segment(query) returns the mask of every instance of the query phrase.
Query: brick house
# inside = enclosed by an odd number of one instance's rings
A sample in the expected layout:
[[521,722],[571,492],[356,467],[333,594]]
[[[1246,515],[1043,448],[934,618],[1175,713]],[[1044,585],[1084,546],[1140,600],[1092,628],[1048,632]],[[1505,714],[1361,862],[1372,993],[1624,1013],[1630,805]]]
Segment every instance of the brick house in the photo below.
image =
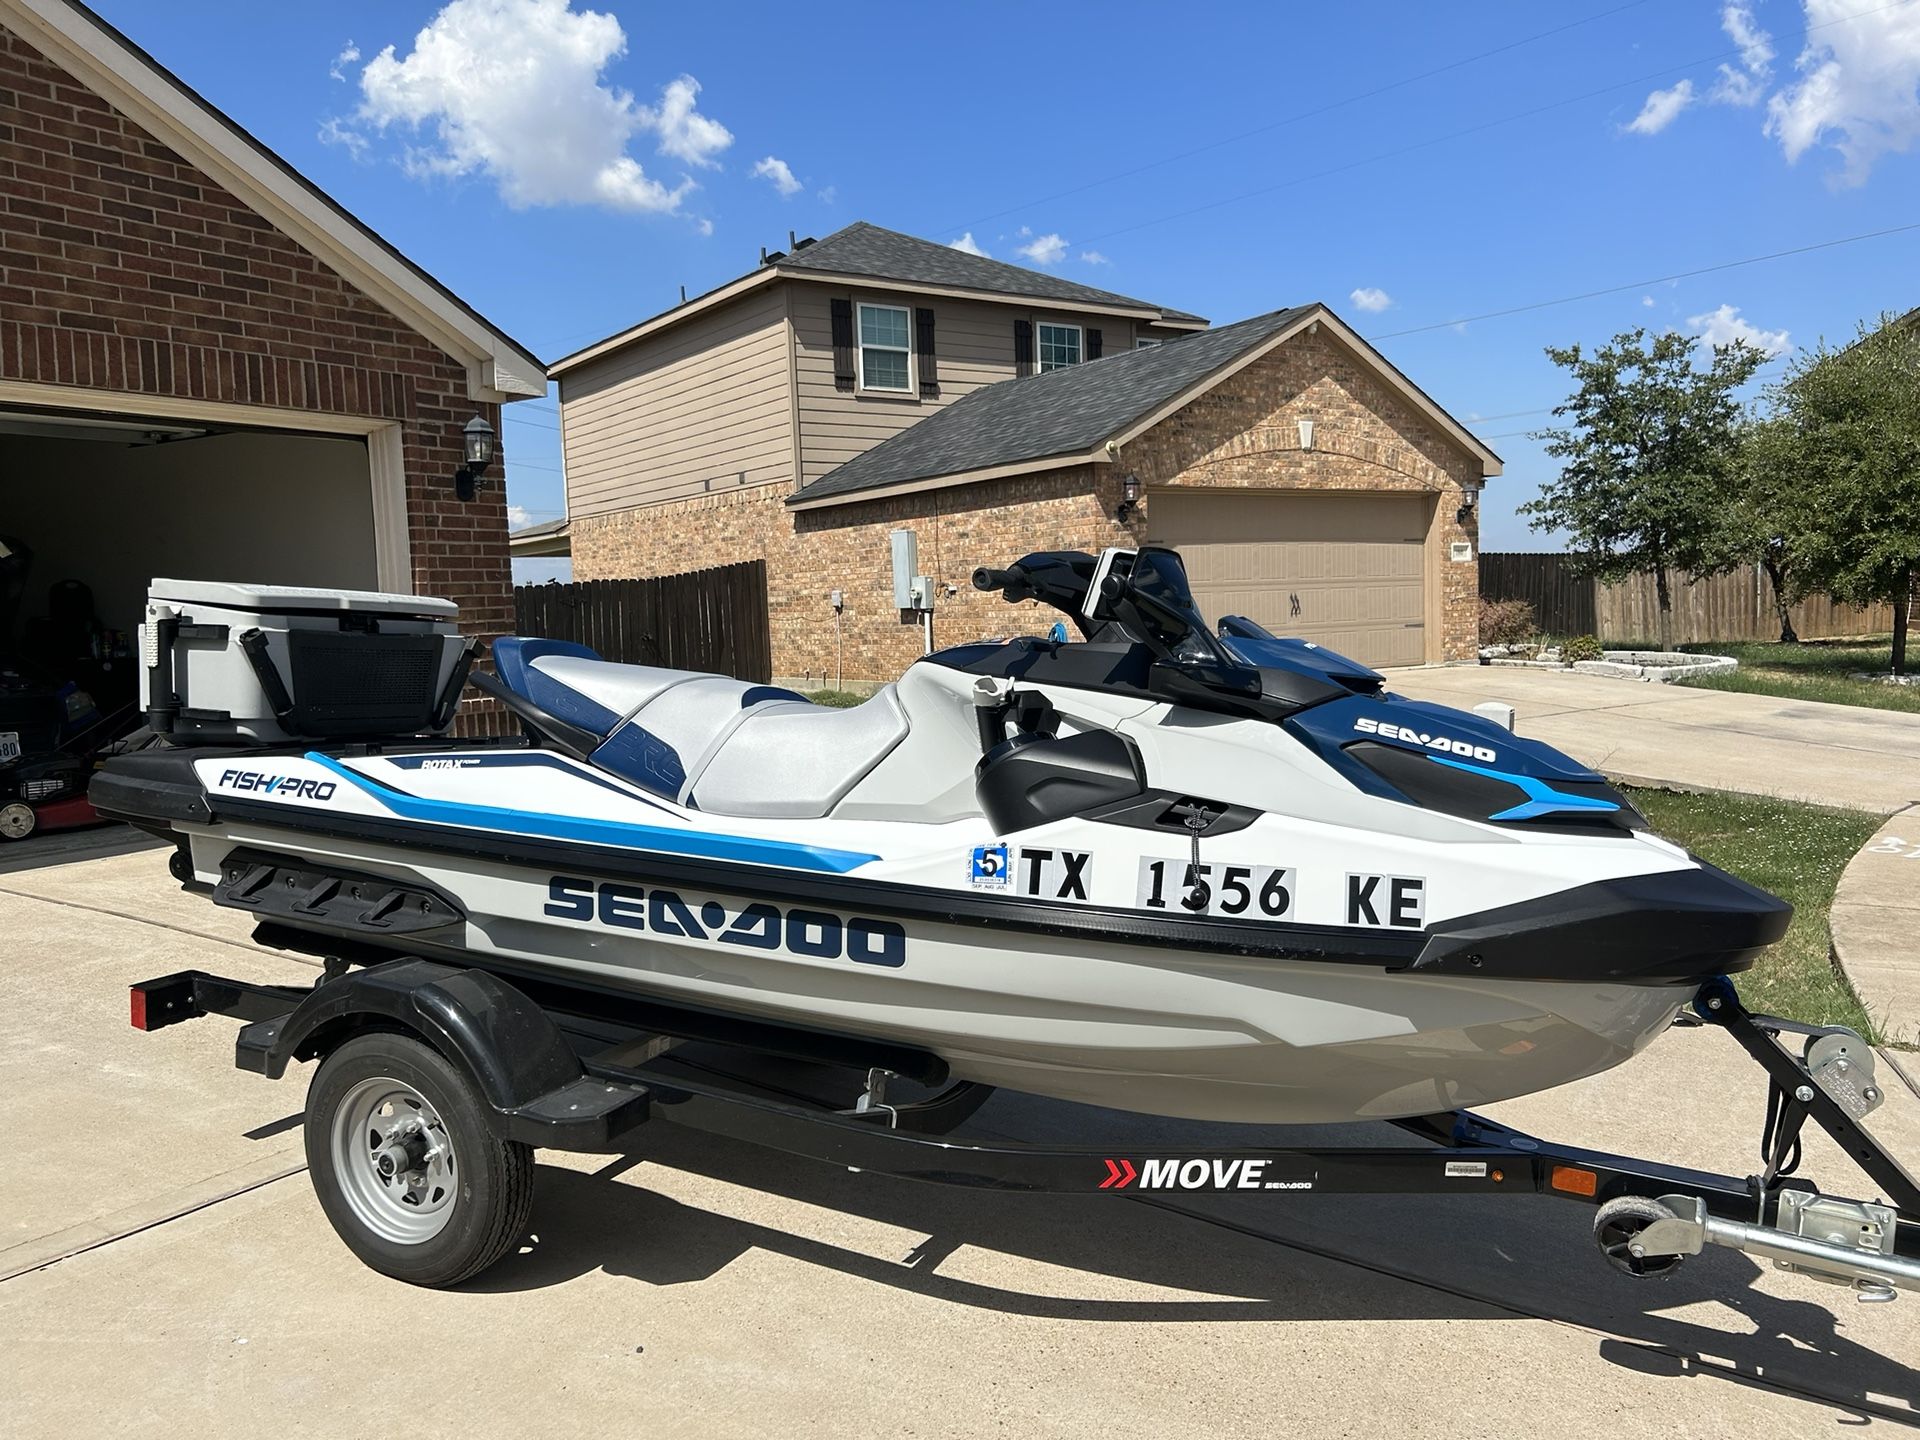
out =
[[571,550],[576,579],[658,575],[751,558],[766,559],[775,675],[794,683],[886,680],[923,652],[923,616],[897,609],[890,538],[898,529],[915,533],[920,568],[935,584],[932,638],[938,646],[1045,624],[969,588],[970,571],[1036,550],[1171,542],[1183,551],[1204,609],[1237,612],[1378,664],[1470,659],[1477,629],[1477,491],[1501,462],[1322,305],[1301,306],[1211,330],[1199,317],[1085,287],[863,224],[769,261],[752,275],[553,364],[560,391],[569,519],[527,538],[522,554]]
[[101,625],[130,632],[152,575],[421,591],[457,600],[467,629],[489,636],[512,627],[503,489],[487,483],[469,503],[454,495],[464,427],[477,414],[498,432],[501,403],[545,392],[542,364],[410,262],[97,16],[72,0],[0,0],[0,527],[35,552],[28,615],[51,581],[77,578],[92,588]]

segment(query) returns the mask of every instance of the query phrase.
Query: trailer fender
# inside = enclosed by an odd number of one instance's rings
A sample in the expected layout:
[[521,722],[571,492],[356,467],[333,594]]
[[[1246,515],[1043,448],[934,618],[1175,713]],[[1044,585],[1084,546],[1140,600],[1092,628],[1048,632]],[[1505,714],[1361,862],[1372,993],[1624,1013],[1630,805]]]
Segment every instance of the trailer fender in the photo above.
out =
[[501,1136],[540,1146],[592,1151],[614,1148],[613,1143],[648,1116],[646,1087],[591,1078],[550,1017],[520,991],[493,975],[417,959],[401,959],[350,972],[320,984],[288,1014],[244,1026],[236,1041],[236,1065],[271,1078],[281,1078],[291,1060],[320,1058],[351,1035],[372,1027],[398,1028],[418,1036],[467,1073]]

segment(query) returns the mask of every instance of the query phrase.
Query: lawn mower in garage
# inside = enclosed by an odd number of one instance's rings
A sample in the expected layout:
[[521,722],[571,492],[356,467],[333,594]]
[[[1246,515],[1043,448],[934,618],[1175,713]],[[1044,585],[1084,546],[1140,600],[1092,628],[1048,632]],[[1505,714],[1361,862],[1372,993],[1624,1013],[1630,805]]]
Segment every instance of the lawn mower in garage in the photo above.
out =
[[[976,588],[1058,609],[1082,638],[968,644],[927,656],[858,708],[831,711],[767,684],[605,662],[580,646],[532,638],[501,640],[477,685],[523,721],[523,741],[446,738],[472,651],[444,600],[155,581],[142,648],[148,720],[164,744],[105,763],[90,792],[100,809],[169,839],[181,884],[256,919],[261,942],[325,959],[312,986],[267,986],[189,970],[133,987],[133,1023],[147,1031],[215,1012],[241,1018],[237,1063],[270,1077],[318,1059],[305,1122],[312,1182],[336,1231],[367,1264],[412,1283],[451,1285],[503,1257],[523,1232],[536,1147],[619,1152],[644,1146],[648,1122],[706,1130],[873,1174],[1023,1192],[1235,1193],[1271,1206],[1303,1193],[1541,1194],[1595,1206],[1595,1237],[1610,1264],[1637,1277],[1664,1275],[1710,1244],[1738,1249],[1879,1300],[1920,1281],[1920,1187],[1861,1123],[1882,1103],[1872,1048],[1850,1032],[1749,1013],[1730,982],[1787,928],[1789,906],[1650,833],[1628,797],[1570,758],[1478,716],[1395,697],[1376,672],[1232,617],[1209,629],[1170,549],[1037,554],[974,577]],[[1720,1176],[1526,1137],[1469,1108],[1566,1084],[1627,1062],[1678,1022],[1724,1028],[1760,1067],[1770,1098],[1758,1176]],[[1388,1122],[1408,1138],[1394,1147],[1109,1148],[962,1138],[957,1130],[994,1087],[1158,1116],[1248,1125]],[[1828,1133],[1878,1190],[1875,1201],[1826,1195],[1795,1173],[1809,1124]]]

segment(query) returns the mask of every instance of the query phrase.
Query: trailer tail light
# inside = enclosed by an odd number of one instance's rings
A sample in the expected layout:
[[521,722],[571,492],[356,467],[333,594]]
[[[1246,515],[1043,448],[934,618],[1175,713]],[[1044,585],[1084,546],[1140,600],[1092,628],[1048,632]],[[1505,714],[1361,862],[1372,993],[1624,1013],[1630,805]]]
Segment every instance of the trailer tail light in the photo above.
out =
[[137,987],[130,989],[130,1020],[133,1028],[144,1032],[148,1029],[147,1016],[147,995],[143,989]]
[[1565,1193],[1589,1197],[1596,1196],[1598,1178],[1596,1172],[1569,1165],[1556,1165],[1551,1169],[1550,1180],[1551,1188]]

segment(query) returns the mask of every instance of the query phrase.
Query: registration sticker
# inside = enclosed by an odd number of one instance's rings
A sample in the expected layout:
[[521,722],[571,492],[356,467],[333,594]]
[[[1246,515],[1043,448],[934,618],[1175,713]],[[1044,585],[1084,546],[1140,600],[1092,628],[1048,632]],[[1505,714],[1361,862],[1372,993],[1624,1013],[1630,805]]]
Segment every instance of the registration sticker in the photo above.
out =
[[1463,1161],[1446,1161],[1444,1169],[1445,1176],[1449,1178],[1486,1178],[1488,1171],[1487,1162]]
[[16,760],[22,755],[21,745],[18,732],[0,732],[0,762]]
[[1009,848],[1005,843],[975,846],[970,853],[968,874],[969,882],[975,889],[1005,889],[1009,887],[1011,876]]

